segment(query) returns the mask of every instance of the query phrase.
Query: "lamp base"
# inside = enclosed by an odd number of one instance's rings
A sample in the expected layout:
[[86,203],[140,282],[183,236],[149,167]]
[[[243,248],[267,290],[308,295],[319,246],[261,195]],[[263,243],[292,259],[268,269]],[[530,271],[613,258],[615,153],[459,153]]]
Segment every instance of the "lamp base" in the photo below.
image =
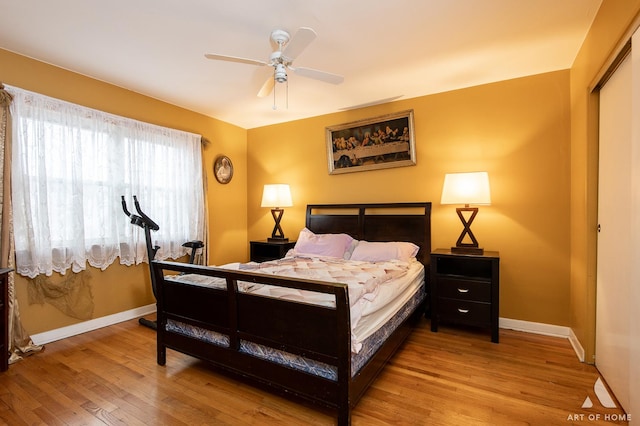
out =
[[[451,247],[451,252],[456,254],[479,255],[483,255],[485,249],[478,247],[477,240],[471,230],[471,224],[478,212],[478,208],[474,207],[472,208],[467,205],[463,208],[457,208],[456,211],[460,219],[463,224],[464,228],[457,241],[455,246]],[[465,237],[467,234],[472,243],[464,243]],[[465,218],[463,212],[470,212],[471,214],[468,219]]]
[[484,253],[484,249],[482,248],[476,247],[454,246],[452,247],[451,248],[451,253],[459,254],[478,255],[483,255]]
[[288,242],[288,238],[285,238],[280,222],[282,218],[284,210],[280,208],[273,208],[271,212],[275,222],[271,237],[268,238],[268,242],[276,243],[281,242],[279,243],[284,243]]
[[273,243],[285,243],[289,242],[289,239],[284,237],[271,237],[267,238],[267,241]]

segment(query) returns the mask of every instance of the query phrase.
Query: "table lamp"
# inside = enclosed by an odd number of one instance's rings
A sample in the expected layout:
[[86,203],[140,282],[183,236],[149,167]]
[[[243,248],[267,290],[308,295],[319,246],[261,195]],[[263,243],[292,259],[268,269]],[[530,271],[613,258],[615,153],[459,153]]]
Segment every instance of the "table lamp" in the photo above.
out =
[[284,211],[281,207],[288,207],[292,206],[292,201],[290,192],[290,188],[288,184],[266,184],[264,187],[261,205],[261,207],[271,207],[271,212],[275,222],[271,237],[267,239],[270,242],[287,242],[289,238],[285,238],[283,231],[280,224]]
[[[464,227],[464,228],[454,247],[451,247],[451,253],[483,255],[484,249],[479,247],[478,242],[471,230],[471,224],[478,212],[478,207],[468,207],[471,205],[491,205],[489,178],[487,172],[471,172],[469,173],[450,173],[445,175],[442,193],[441,204],[462,204],[466,207],[457,207],[456,211]],[[467,235],[472,242],[462,242]],[[470,213],[469,219],[465,218],[464,213]]]

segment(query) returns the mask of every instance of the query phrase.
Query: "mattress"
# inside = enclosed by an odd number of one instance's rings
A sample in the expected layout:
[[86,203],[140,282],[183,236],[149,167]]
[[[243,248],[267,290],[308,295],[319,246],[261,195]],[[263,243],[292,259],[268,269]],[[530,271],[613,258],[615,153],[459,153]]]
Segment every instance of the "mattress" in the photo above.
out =
[[419,261],[412,262],[406,274],[401,277],[396,278],[378,287],[379,291],[375,298],[371,301],[367,300],[363,304],[359,320],[356,324],[352,324],[352,339],[355,339],[358,346],[384,324],[390,320],[401,307],[407,303],[414,294],[424,288],[425,277],[424,272],[424,267]]

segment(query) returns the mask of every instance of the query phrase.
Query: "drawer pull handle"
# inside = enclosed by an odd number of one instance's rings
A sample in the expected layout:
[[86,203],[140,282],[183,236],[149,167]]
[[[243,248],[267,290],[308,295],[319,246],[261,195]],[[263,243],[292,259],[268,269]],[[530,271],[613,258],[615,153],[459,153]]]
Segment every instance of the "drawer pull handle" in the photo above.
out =
[[469,311],[469,309],[466,309],[458,308],[458,312],[464,314],[468,313]]
[[469,289],[457,288],[457,291],[460,293],[468,293],[469,291]]

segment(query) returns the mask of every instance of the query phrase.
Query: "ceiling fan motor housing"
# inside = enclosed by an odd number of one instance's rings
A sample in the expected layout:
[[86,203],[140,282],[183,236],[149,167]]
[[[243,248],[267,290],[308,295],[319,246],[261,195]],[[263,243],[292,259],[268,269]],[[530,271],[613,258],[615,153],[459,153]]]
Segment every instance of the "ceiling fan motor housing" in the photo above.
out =
[[290,36],[289,33],[283,30],[274,30],[271,34],[271,39],[281,48],[290,40]]

